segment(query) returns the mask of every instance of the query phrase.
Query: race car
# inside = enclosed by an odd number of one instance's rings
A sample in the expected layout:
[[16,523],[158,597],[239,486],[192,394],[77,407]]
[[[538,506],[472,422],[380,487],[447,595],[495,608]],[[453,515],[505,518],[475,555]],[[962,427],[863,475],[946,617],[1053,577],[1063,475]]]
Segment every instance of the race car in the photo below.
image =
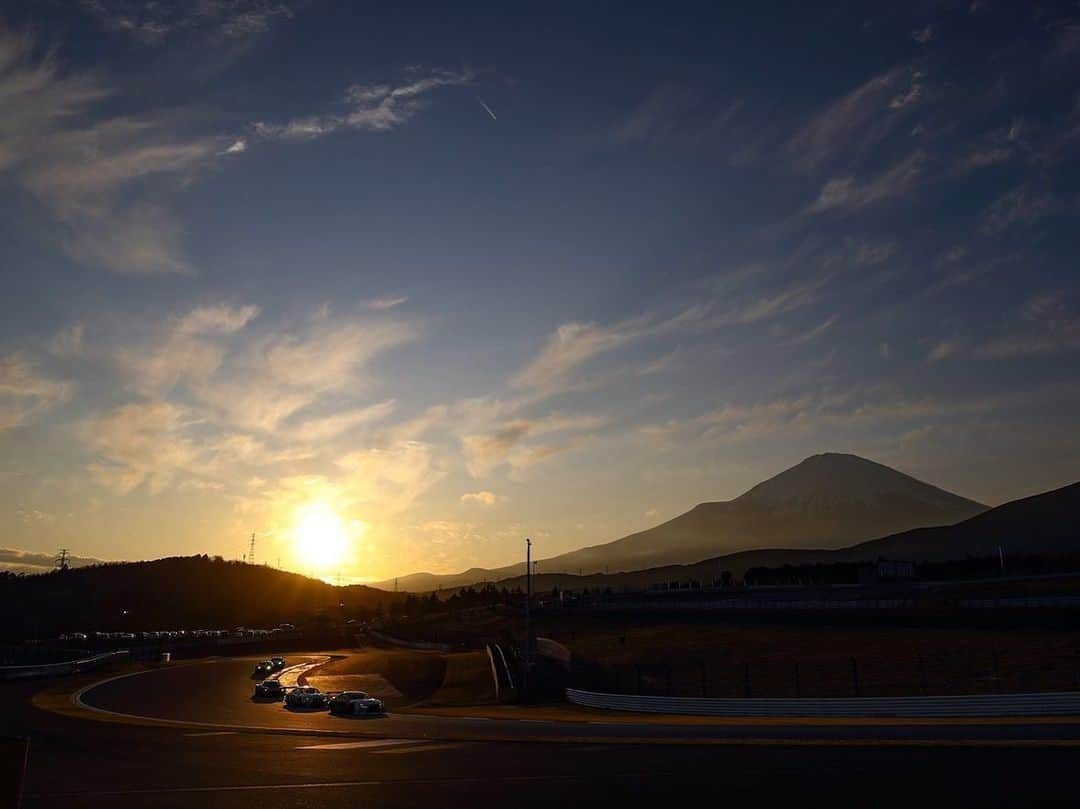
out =
[[286,663],[285,657],[277,656],[273,656],[269,660],[275,670],[279,670],[285,667]]
[[331,713],[341,715],[381,714],[385,712],[385,707],[382,701],[369,695],[362,691],[344,691],[332,696],[329,701],[329,709]]
[[260,681],[255,685],[254,692],[254,697],[268,699],[281,700],[285,693],[285,687],[277,680],[269,679]]
[[269,660],[264,660],[257,665],[254,670],[253,676],[258,677],[263,677],[270,674],[276,670],[274,664]]
[[290,707],[315,708],[325,708],[328,700],[328,696],[313,686],[298,686],[286,692],[285,699],[285,706]]

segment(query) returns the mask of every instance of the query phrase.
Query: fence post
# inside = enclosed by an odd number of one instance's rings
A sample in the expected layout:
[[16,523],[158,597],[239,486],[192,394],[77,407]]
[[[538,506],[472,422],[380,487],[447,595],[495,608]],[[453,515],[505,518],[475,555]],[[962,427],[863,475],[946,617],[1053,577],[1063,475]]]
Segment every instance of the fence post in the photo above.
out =
[[701,661],[701,689],[702,697],[705,698],[708,696],[707,678],[707,665],[705,661]]
[[858,697],[861,696],[860,689],[858,664],[856,658],[852,656],[851,661],[851,670],[853,690],[854,696]]
[[794,673],[795,693],[797,698],[801,698],[801,689],[800,666],[799,662],[797,660],[794,665]]
[[920,678],[920,690],[922,696],[926,696],[928,692],[927,673],[924,658],[919,654],[918,661],[918,667]]
[[666,688],[667,696],[672,696],[672,671],[670,663],[666,666]]
[[640,696],[642,692],[641,689],[642,678],[641,677],[641,668],[640,664],[635,664],[635,679],[636,693]]
[[752,693],[750,671],[749,663],[743,663],[744,687],[744,697],[750,697]]

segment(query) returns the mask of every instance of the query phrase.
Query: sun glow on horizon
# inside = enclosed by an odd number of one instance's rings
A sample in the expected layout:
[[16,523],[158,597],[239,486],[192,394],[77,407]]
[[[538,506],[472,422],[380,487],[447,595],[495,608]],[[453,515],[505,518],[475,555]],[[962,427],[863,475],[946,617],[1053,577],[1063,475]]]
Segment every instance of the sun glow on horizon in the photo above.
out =
[[292,532],[294,554],[298,561],[315,571],[324,572],[340,566],[345,559],[350,547],[350,538],[344,521],[326,502],[313,502],[299,508],[294,513],[294,523]]

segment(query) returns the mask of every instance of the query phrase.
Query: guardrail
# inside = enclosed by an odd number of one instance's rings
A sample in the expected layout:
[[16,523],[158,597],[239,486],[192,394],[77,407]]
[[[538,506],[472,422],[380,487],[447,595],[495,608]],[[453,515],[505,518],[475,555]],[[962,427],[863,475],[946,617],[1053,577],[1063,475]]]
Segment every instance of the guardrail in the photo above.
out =
[[91,670],[107,662],[118,659],[125,659],[130,656],[127,650],[104,653],[86,658],[58,663],[35,665],[0,667],[0,680],[8,680],[73,674]]
[[868,697],[840,698],[698,698],[622,695],[567,689],[566,695],[569,702],[586,707],[618,711],[708,716],[751,717],[905,717],[919,718],[940,717],[991,717],[1069,715],[1080,714],[1080,692],[1021,693],[1005,694],[882,698]]

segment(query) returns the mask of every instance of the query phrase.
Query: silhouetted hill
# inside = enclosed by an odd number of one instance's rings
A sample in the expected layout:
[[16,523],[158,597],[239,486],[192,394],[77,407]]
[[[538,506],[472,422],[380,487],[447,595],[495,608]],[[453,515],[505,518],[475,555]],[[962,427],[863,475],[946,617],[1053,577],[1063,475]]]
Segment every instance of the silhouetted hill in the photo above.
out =
[[[570,573],[625,572],[669,565],[684,565],[723,555],[769,548],[800,549],[837,548],[915,528],[955,523],[985,511],[986,506],[938,488],[882,465],[851,454],[828,453],[814,456],[756,486],[732,501],[703,503],[659,526],[604,544],[593,546],[540,561],[539,566],[544,573]],[[452,575],[415,574],[397,579],[397,588],[416,592],[509,578],[524,574],[523,563],[491,570],[475,569]],[[374,585],[392,589],[394,580]]]
[[232,628],[237,626],[272,627],[285,621],[299,625],[320,615],[362,614],[374,611],[380,602],[386,610],[398,596],[364,586],[334,587],[322,581],[271,568],[199,556],[126,563],[111,563],[34,575],[0,575],[0,602],[5,620],[0,627],[0,635],[52,637],[63,631],[125,631]]
[[907,559],[915,561],[933,561],[996,554],[999,546],[1007,553],[1074,553],[1080,550],[1080,522],[1076,519],[1080,505],[1080,482],[1059,489],[1007,503],[955,525],[913,530],[862,543],[844,551],[842,555],[855,559],[886,557]]

